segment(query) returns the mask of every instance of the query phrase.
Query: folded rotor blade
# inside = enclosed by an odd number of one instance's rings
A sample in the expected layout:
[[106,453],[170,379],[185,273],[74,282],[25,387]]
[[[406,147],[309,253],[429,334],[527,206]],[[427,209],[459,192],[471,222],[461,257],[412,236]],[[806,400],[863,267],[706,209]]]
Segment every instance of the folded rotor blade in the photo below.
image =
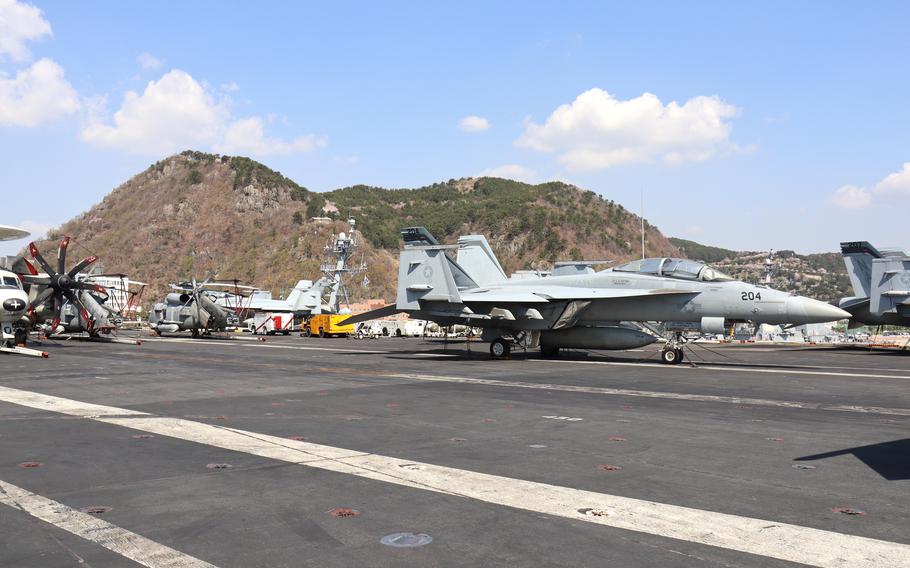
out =
[[37,270],[31,262],[27,259],[23,257],[22,260],[29,272],[32,276],[36,276],[39,274]]
[[58,268],[57,272],[61,274],[65,272],[65,266],[66,254],[70,240],[70,236],[64,236],[59,244],[57,257],[58,263]]
[[41,254],[37,246],[33,242],[29,244],[29,250],[32,256],[39,264],[45,271],[49,275],[53,275],[56,273],[54,271]]
[[73,278],[80,272],[90,265],[97,261],[98,257],[94,255],[85,258],[73,267],[67,274],[71,278]]
[[33,309],[43,304],[50,298],[54,295],[55,291],[53,288],[48,287],[38,294],[34,300],[30,304],[30,309]]
[[74,289],[92,291],[109,296],[108,289],[100,285],[87,282],[74,282],[71,288]]
[[94,322],[89,311],[85,307],[77,295],[71,290],[67,289],[62,291],[67,300],[75,306],[79,311],[79,313],[85,325],[86,330],[90,332],[94,326]]

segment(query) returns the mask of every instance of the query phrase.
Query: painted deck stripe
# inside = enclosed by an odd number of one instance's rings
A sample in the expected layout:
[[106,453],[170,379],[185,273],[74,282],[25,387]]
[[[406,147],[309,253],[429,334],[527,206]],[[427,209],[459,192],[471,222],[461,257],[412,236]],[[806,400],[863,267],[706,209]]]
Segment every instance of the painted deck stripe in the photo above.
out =
[[[910,545],[752,518],[546,484],[401,459],[336,447],[282,438],[175,418],[159,417],[120,409],[119,413],[100,414],[99,410],[113,408],[0,386],[0,400],[16,404],[86,417],[97,421],[303,466],[347,474],[406,487],[461,497],[498,505],[674,539],[815,566],[820,568],[910,566]],[[591,516],[578,511],[584,509],[598,509],[606,512],[606,516]]]
[[371,354],[389,354],[394,352],[389,351],[369,350],[342,348],[315,347],[269,344],[265,342],[253,342],[248,339],[243,343],[235,343],[232,345],[232,342],[241,340],[241,338],[220,340],[209,340],[186,338],[153,338],[142,340],[145,341],[167,343],[185,343],[201,345],[208,345],[229,346],[239,345],[247,347],[257,347],[277,349],[306,350],[317,351],[340,352],[353,352]]
[[30,492],[20,487],[0,480],[0,503],[21,511],[84,539],[98,544],[107,549],[149,568],[215,568],[213,565],[90,515],[69,507],[61,503]]
[[[910,380],[910,375],[888,375],[864,373],[850,373],[827,371],[813,371],[797,369],[784,369],[726,366],[717,366],[709,364],[700,364],[696,361],[694,366],[683,364],[673,366],[672,370],[704,370],[732,372],[778,374],[794,374],[801,375],[847,377],[856,378],[877,378]],[[541,359],[540,362],[560,364],[571,364],[617,366],[644,367],[660,368],[667,369],[668,365],[661,363],[654,363],[607,361],[584,361]]]
[[910,416],[910,409],[904,408],[871,407],[843,405],[827,405],[820,403],[727,396],[691,394],[614,388],[542,383],[533,383],[464,377],[444,376],[399,373],[383,375],[392,378],[420,381],[470,384],[489,386],[565,392],[636,397],[684,401],[707,402],[744,405],[845,412],[902,416]]

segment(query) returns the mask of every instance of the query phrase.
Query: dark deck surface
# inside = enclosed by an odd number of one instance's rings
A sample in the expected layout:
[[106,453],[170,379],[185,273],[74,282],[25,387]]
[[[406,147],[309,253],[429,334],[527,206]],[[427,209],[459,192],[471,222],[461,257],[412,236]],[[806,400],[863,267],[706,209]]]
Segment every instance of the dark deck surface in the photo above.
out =
[[[247,338],[224,340],[147,340],[140,346],[75,342],[45,344],[49,360],[1,355],[3,387],[280,437],[303,437],[307,442],[501,477],[503,486],[523,480],[910,545],[910,356],[889,352],[803,347],[697,346],[691,351],[698,365],[661,366],[653,348],[621,353],[569,353],[558,361],[517,353],[508,361],[491,361],[485,345],[405,339],[374,340],[273,338],[261,343]],[[219,567],[440,566],[797,566],[785,560],[664,536],[658,531],[621,529],[474,498],[291,463],[159,434],[142,438],[138,430],[51,410],[39,410],[0,397],[0,480],[75,509],[90,506],[112,507],[97,518]],[[1,567],[138,566],[134,561],[11,506],[0,506],[0,563]],[[382,536],[403,531],[429,534],[434,542],[415,549],[381,545]],[[337,507],[355,508],[361,516],[335,518],[326,512]],[[861,509],[865,515],[834,513],[835,506]],[[19,467],[26,461],[42,462],[42,467]],[[603,463],[622,468],[605,472]],[[210,469],[217,462],[231,468]]]

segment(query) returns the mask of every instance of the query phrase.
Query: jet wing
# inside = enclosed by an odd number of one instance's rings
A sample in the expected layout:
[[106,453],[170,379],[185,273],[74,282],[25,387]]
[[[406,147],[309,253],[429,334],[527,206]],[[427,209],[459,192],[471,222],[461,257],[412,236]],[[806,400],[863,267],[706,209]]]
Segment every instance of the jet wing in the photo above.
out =
[[697,291],[670,289],[633,289],[611,288],[588,288],[565,286],[542,286],[538,288],[520,287],[494,287],[473,289],[460,292],[462,301],[466,303],[478,302],[483,303],[545,303],[555,300],[601,300],[668,295],[698,295]]

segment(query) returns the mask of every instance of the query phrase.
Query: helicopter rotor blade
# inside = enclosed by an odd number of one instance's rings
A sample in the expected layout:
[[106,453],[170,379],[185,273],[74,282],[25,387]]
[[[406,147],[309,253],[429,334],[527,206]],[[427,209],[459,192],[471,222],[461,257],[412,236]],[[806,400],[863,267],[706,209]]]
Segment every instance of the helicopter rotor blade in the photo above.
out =
[[35,276],[39,274],[36,268],[35,267],[27,258],[23,257],[22,260],[30,274],[30,275]]
[[34,300],[30,304],[30,309],[33,309],[43,304],[50,298],[54,295],[55,291],[53,288],[48,287],[38,294]]

